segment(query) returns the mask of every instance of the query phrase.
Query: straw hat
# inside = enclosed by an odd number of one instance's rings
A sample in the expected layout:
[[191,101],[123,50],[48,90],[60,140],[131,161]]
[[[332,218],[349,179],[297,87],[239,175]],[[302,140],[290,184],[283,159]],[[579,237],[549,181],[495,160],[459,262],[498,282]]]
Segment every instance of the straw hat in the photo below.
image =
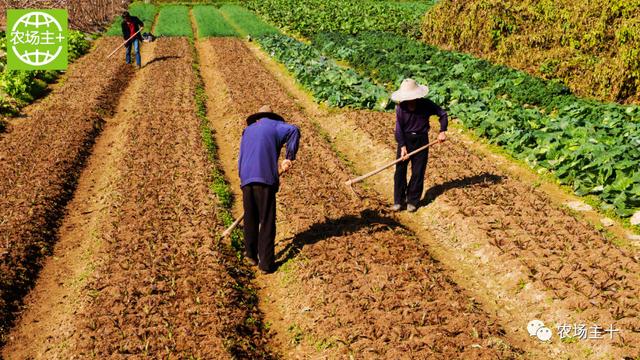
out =
[[270,106],[268,105],[263,105],[258,111],[258,112],[251,115],[247,117],[246,121],[247,125],[250,125],[254,123],[258,120],[262,118],[268,118],[274,120],[280,121],[284,121],[284,120],[280,115],[273,113]]
[[424,85],[420,85],[414,80],[409,78],[404,80],[403,80],[398,90],[392,93],[391,98],[394,102],[400,103],[400,102],[422,98],[428,95],[429,91],[428,86]]

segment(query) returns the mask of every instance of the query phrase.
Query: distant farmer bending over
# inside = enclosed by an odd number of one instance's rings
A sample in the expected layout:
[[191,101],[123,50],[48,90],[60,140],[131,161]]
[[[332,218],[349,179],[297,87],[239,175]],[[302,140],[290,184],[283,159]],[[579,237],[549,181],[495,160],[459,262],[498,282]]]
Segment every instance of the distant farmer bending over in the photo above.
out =
[[[140,45],[142,38],[140,30],[144,28],[144,24],[139,18],[132,16],[127,12],[123,12],[123,21],[121,25],[124,40],[127,41],[126,46],[126,63],[131,65],[131,52],[132,46],[135,53],[136,63],[139,69],[141,66]],[[136,34],[132,39],[131,37],[135,34]]]
[[258,113],[251,115],[246,119],[247,125],[243,133],[240,146],[239,165],[239,172],[243,196],[244,220],[245,256],[264,273],[271,273],[274,269],[274,243],[276,232],[276,196],[279,186],[278,158],[282,147],[286,143],[286,155],[280,166],[280,172],[285,172],[291,167],[298,151],[300,132],[296,126],[287,124],[281,116],[272,112],[268,106],[263,106]]
[[394,179],[394,202],[393,211],[400,211],[406,203],[408,212],[416,211],[423,192],[425,174],[428,158],[428,149],[411,156],[411,178],[407,187],[407,180],[408,154],[413,151],[428,144],[429,118],[433,115],[438,115],[440,124],[440,130],[437,141],[445,141],[448,124],[448,115],[442,108],[424,97],[428,95],[429,90],[427,86],[419,85],[414,79],[405,79],[398,90],[391,95],[391,99],[397,103],[396,110],[396,118],[395,137],[398,144],[396,157],[405,159],[397,164]]

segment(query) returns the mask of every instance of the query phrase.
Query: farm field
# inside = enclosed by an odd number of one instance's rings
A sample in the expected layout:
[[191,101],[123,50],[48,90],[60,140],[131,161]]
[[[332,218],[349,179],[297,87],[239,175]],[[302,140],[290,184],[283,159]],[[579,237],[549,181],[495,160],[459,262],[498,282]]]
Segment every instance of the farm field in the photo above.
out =
[[[0,359],[163,358],[206,359],[447,359],[635,359],[640,357],[640,252],[628,219],[636,208],[637,165],[633,148],[635,108],[579,100],[582,123],[563,123],[550,134],[561,142],[540,142],[554,121],[571,116],[557,109],[568,92],[560,86],[457,54],[422,45],[410,30],[418,17],[407,17],[404,28],[385,28],[396,20],[384,17],[380,23],[346,23],[347,29],[332,28],[338,20],[322,22],[313,0],[301,11],[311,19],[306,25],[281,9],[292,1],[274,0],[245,4],[132,4],[129,11],[140,16],[159,39],[142,45],[142,69],[125,65],[122,53],[108,61],[103,60],[119,43],[118,19],[43,100],[24,108],[22,117],[9,119],[7,131],[0,135],[0,238]],[[246,117],[266,103],[302,131],[301,146],[294,167],[282,177],[277,203],[276,265],[274,274],[262,274],[243,257],[242,231],[235,231],[230,239],[219,236],[243,211],[237,157]],[[392,213],[393,169],[350,187],[343,183],[395,158],[394,116],[388,95],[405,76],[416,76],[432,85],[432,99],[445,105],[452,118],[448,141],[431,148],[424,197],[417,213]],[[517,159],[544,161],[538,149],[547,143],[559,157],[574,152],[564,175],[539,175]],[[569,142],[588,142],[591,137],[616,149],[610,172],[600,170],[608,164],[582,168],[595,160]],[[395,8],[410,13],[427,11],[432,2],[368,2],[362,19],[374,20]],[[598,340],[556,336],[562,323],[617,328]],[[551,341],[543,342],[527,333],[527,323],[539,318],[555,333]],[[581,133],[605,107],[613,123],[588,134]],[[502,105],[500,116],[526,111],[526,119],[514,116],[507,129],[491,116]],[[565,205],[571,201],[587,201],[605,210],[573,211]],[[579,191],[581,186],[592,188],[606,182],[598,193]],[[604,216],[613,216],[613,227],[600,224]],[[570,185],[569,191],[556,183],[557,177]],[[421,57],[433,59],[426,66],[418,64]],[[524,137],[521,148],[508,147]]]
[[[2,136],[0,151],[2,159],[0,193],[3,220],[0,224],[1,246],[0,315],[3,338],[6,331],[9,314],[16,309],[18,299],[30,288],[34,274],[43,256],[49,253],[55,239],[54,232],[57,224],[63,216],[65,204],[72,195],[80,170],[103,123],[103,117],[112,111],[131,73],[123,64],[101,61],[106,54],[105,49],[118,43],[111,38],[98,42],[98,49],[80,60],[69,74],[64,85],[44,101],[28,109],[25,118],[12,125],[8,133]],[[85,82],[96,70],[105,75],[85,86]],[[66,99],[78,99],[70,105]]]

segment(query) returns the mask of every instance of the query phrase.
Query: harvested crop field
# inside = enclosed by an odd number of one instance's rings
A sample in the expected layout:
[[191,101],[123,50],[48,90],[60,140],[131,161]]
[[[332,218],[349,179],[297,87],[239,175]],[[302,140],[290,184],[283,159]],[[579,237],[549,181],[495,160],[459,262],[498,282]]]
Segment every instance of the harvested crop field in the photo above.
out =
[[[447,141],[431,147],[424,197],[417,212],[392,212],[393,167],[350,187],[344,183],[395,158],[394,114],[332,107],[387,108],[386,89],[367,76],[293,38],[281,34],[266,38],[261,34],[280,32],[241,5],[134,4],[158,38],[142,44],[142,68],[124,64],[123,49],[106,61],[107,54],[120,44],[121,37],[100,39],[90,53],[74,64],[47,98],[25,108],[24,116],[10,119],[0,139],[0,283],[0,359],[423,359],[634,359],[640,357],[640,257],[628,230],[615,218],[609,226],[599,226],[601,211],[571,211],[563,204],[579,198],[468,135],[453,119]],[[237,161],[246,118],[266,104],[301,130],[300,149],[293,167],[282,176],[277,197],[276,267],[273,272],[259,272],[244,255],[241,226],[226,239],[221,233],[244,212]],[[545,339],[528,325],[536,318],[552,338]],[[118,36],[120,18],[108,30]],[[575,332],[579,324],[585,324],[584,335]]]
[[[136,96],[136,107],[129,112],[136,124],[126,136],[127,155],[124,161],[118,192],[126,195],[118,205],[119,215],[102,237],[106,243],[103,258],[87,288],[90,304],[78,313],[77,355],[105,357],[113,354],[164,357],[226,358],[228,350],[242,357],[257,357],[266,354],[263,347],[264,339],[253,327],[243,322],[255,309],[229,304],[250,303],[236,279],[243,279],[249,276],[238,264],[238,260],[223,246],[214,245],[214,233],[221,230],[215,219],[215,202],[207,186],[210,181],[210,163],[200,137],[199,122],[195,114],[195,78],[192,72],[191,48],[187,39],[162,39],[155,46],[155,58],[160,60],[149,64],[141,75],[144,79]],[[250,346],[243,342],[242,334],[251,339]],[[152,104],[145,99],[156,99]]]
[[[528,271],[528,281],[535,282],[552,294],[555,300],[561,300],[569,308],[580,313],[580,317],[598,323],[616,323],[627,331],[619,339],[619,346],[638,344],[640,301],[637,295],[640,291],[640,258],[637,249],[615,243],[616,238],[605,233],[571,215],[568,210],[553,204],[549,196],[540,190],[511,177],[492,163],[490,159],[478,154],[460,139],[454,139],[441,151],[434,151],[430,161],[430,169],[427,173],[427,183],[432,185],[426,190],[425,200],[426,204],[438,198],[455,209],[483,233],[490,243],[508,258],[517,259]],[[386,125],[394,121],[391,115],[369,112],[356,112],[352,117],[372,138],[390,148],[394,147],[394,140]]]
[[[0,209],[2,216],[0,223],[0,340],[4,340],[8,324],[19,300],[30,287],[38,270],[41,258],[49,253],[55,238],[55,230],[64,211],[64,207],[72,193],[78,176],[103,123],[103,117],[112,112],[131,73],[123,64],[103,61],[108,51],[119,42],[115,39],[105,39],[98,42],[94,51],[73,65],[64,83],[45,100],[31,107],[24,118],[13,120],[6,133],[0,136],[0,189]],[[86,82],[90,76],[93,80]]]
[[[447,271],[433,259],[411,232],[405,229],[386,210],[376,195],[362,189],[356,189],[360,196],[368,198],[366,202],[359,201],[338,180],[347,180],[351,172],[342,164],[271,74],[264,69],[242,42],[235,39],[217,39],[204,46],[203,63],[214,64],[223,78],[233,107],[225,124],[215,124],[218,142],[233,142],[238,139],[243,128],[242,119],[262,104],[273,104],[275,110],[300,127],[305,138],[296,166],[283,180],[278,201],[280,231],[277,254],[284,273],[263,282],[263,291],[272,303],[265,305],[280,312],[281,319],[266,317],[277,327],[285,329],[303,346],[301,357],[327,356],[334,357],[355,354],[366,357],[400,357],[459,356],[488,358],[517,356],[519,350],[512,348],[496,320],[479,308],[475,301],[447,277]],[[296,357],[296,350],[288,348],[292,357]]]

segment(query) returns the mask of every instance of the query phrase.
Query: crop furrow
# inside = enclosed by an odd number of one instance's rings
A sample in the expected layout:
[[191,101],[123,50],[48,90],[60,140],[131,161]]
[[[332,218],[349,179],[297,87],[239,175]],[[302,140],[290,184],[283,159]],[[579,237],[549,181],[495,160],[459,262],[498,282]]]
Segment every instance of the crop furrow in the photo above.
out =
[[95,50],[78,61],[70,70],[64,84],[45,100],[29,109],[27,117],[0,138],[0,176],[3,180],[0,184],[0,300],[0,342],[5,335],[13,312],[17,310],[20,300],[32,285],[41,263],[42,258],[48,254],[56,238],[56,230],[63,215],[65,205],[72,196],[79,175],[90,152],[96,137],[100,132],[104,117],[113,111],[123,88],[127,85],[131,74],[129,68],[120,63],[103,61],[110,49],[116,46],[119,40],[108,38],[98,42]]

